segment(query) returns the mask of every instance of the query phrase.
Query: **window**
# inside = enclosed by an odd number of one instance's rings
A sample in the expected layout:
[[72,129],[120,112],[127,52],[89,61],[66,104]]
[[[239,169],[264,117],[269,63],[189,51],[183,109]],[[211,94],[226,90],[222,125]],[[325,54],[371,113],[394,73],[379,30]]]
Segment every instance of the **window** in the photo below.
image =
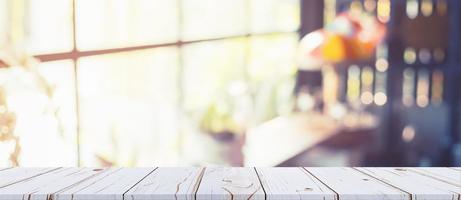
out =
[[[74,0],[5,0],[0,2],[0,45],[9,42],[24,46],[27,53],[34,55],[43,62],[38,68],[55,88],[53,100],[60,108],[58,113],[64,131],[51,136],[51,140],[62,146],[69,146],[68,151],[59,152],[62,156],[74,161],[55,161],[57,165],[71,164],[92,165],[148,165],[152,163],[171,165],[176,163],[181,147],[181,134],[188,133],[180,130],[185,118],[197,125],[203,113],[213,104],[231,100],[233,112],[245,117],[242,121],[249,119],[248,112],[254,112],[255,99],[275,99],[265,102],[280,105],[270,113],[259,114],[261,120],[287,110],[295,67],[294,58],[298,37],[300,0],[139,0],[104,0],[96,1]],[[261,83],[285,83],[274,88]],[[23,164],[29,158],[23,154]],[[54,144],[44,140],[44,144]],[[243,101],[235,99],[251,99]]]

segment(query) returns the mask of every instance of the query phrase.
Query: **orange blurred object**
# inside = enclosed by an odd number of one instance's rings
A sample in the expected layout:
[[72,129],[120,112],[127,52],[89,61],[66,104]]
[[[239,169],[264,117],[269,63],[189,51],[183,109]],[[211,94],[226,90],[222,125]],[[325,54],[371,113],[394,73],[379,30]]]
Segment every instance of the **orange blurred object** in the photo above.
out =
[[378,21],[375,17],[366,15],[354,16],[348,13],[342,13],[335,18],[332,23],[328,24],[325,28],[315,31],[306,35],[301,42],[302,59],[308,60],[303,63],[331,63],[333,64],[348,61],[354,61],[367,59],[373,56],[374,50],[384,37],[386,32],[386,27]]

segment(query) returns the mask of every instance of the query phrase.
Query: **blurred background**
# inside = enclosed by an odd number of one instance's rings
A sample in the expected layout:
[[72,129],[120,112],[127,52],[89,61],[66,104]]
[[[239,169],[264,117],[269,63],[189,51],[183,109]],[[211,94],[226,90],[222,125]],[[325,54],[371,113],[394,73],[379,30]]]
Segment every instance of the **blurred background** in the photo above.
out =
[[457,0],[92,0],[0,0],[0,166],[320,166],[461,166],[460,92],[461,78],[461,2]]

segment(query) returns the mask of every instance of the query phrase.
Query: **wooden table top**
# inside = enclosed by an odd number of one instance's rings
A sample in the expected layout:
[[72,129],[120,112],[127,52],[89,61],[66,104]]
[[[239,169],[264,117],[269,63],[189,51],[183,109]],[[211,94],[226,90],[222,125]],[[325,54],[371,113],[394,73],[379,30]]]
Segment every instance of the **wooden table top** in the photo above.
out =
[[127,199],[131,200],[164,199],[309,199],[330,200],[345,199],[408,199],[461,200],[461,168],[242,168],[220,167],[178,167],[174,168],[160,167],[158,168],[11,168],[0,168],[0,199],[16,200],[35,199],[52,200]]

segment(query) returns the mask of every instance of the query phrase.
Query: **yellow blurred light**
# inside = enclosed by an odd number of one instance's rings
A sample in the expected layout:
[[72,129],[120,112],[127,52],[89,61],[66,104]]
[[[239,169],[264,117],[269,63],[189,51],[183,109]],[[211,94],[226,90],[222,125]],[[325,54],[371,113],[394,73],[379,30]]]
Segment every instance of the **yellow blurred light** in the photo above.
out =
[[412,64],[416,62],[417,55],[416,54],[416,50],[413,48],[406,48],[404,52],[404,59],[405,63],[410,64]]
[[347,54],[346,49],[347,49],[345,40],[339,35],[333,34],[328,36],[322,48],[322,53],[324,56],[326,60],[333,62],[339,62],[344,60],[347,58]]
[[431,99],[432,103],[438,105],[442,103],[443,99],[443,80],[444,82],[443,72],[439,70],[435,70],[432,74],[432,92]]
[[421,3],[421,12],[424,16],[428,17],[428,16],[432,15],[433,11],[433,7],[432,0],[423,0]]
[[347,88],[347,92],[348,100],[350,101],[354,101],[359,99],[360,93],[360,70],[358,66],[354,65],[349,67],[348,72]]
[[390,0],[378,0],[377,6],[377,10],[378,20],[384,23],[388,22],[390,17]]
[[356,0],[354,0],[350,5],[350,12],[354,14],[360,14],[362,10],[362,5],[360,1]]
[[2,134],[6,134],[9,133],[10,129],[8,126],[5,126],[1,127],[0,131]]
[[429,75],[427,70],[426,70],[423,69],[418,71],[417,91],[417,95],[416,102],[418,106],[422,107],[426,107],[429,103]]
[[362,71],[362,84],[366,86],[371,86],[373,83],[374,78],[373,74],[373,70],[369,67],[364,67]]

